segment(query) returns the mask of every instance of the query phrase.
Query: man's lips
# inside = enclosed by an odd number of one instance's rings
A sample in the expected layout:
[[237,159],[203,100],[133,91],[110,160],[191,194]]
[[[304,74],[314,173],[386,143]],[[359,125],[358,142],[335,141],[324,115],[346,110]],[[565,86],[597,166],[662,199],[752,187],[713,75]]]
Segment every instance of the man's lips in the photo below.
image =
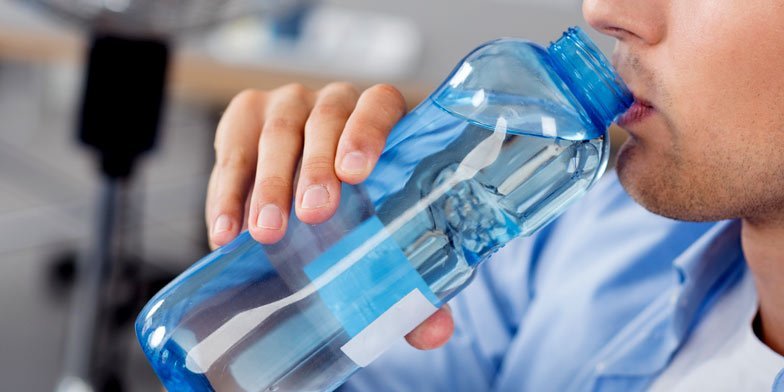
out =
[[641,121],[655,112],[655,108],[649,103],[636,97],[634,103],[623,115],[619,117],[617,122],[619,126],[624,127],[628,126]]

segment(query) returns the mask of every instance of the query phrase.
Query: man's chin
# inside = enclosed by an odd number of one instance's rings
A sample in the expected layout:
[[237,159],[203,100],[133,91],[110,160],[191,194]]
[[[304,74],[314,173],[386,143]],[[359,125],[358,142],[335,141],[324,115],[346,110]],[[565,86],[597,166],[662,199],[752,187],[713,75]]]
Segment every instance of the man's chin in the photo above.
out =
[[629,195],[639,204],[647,210],[657,215],[676,220],[693,221],[702,221],[711,220],[712,216],[702,214],[689,197],[689,190],[685,189],[677,180],[674,168],[667,164],[662,156],[652,156],[644,152],[638,140],[630,138],[621,146],[616,159],[616,170],[620,183]]
[[621,146],[616,159],[615,169],[618,174],[618,179],[625,190],[637,203],[650,212],[672,219],[683,220],[694,220],[695,217],[689,216],[679,202],[669,174],[671,170],[666,168],[660,157],[647,156],[635,138],[630,138]]
[[615,167],[620,183],[631,196],[637,200],[636,196],[639,186],[641,166],[637,140],[633,137],[629,137],[622,145],[619,150],[616,157]]

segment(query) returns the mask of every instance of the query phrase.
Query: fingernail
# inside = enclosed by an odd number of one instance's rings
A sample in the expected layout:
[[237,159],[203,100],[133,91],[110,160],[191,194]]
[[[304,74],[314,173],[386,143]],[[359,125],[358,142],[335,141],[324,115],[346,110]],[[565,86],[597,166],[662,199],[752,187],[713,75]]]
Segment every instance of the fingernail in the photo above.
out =
[[231,226],[231,219],[226,215],[220,215],[215,221],[213,228],[213,234],[219,234],[229,230]]
[[368,161],[364,153],[359,152],[355,151],[346,154],[343,159],[341,164],[341,168],[344,172],[352,174],[361,174],[365,172],[367,168]]
[[262,207],[259,213],[257,221],[257,226],[261,228],[269,229],[278,230],[282,227],[283,221],[283,216],[280,209],[276,205],[272,204],[267,204]]
[[328,204],[330,196],[326,186],[322,185],[312,185],[307,188],[303,195],[302,200],[301,206],[305,209],[313,209],[317,208],[322,207]]

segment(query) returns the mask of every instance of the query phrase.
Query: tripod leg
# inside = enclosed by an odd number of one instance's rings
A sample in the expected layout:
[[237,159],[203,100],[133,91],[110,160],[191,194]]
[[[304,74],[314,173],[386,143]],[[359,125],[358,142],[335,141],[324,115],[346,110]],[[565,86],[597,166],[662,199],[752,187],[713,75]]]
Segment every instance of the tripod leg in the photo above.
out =
[[113,248],[118,226],[117,214],[120,210],[118,202],[122,186],[120,179],[105,177],[98,213],[99,220],[90,253],[82,260],[75,290],[72,297],[72,304],[66,345],[64,374],[57,388],[57,392],[81,392],[92,391],[91,380],[93,361],[93,342],[99,327],[98,312],[103,306],[106,279],[110,274],[114,256]]

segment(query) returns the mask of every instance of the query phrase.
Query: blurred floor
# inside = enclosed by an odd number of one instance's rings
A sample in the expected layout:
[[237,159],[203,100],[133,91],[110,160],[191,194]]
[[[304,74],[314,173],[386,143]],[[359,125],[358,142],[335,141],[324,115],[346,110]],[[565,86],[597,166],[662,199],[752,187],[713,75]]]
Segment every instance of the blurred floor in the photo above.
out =
[[[0,391],[52,391],[60,373],[70,291],[55,290],[49,279],[52,262],[57,257],[71,251],[85,252],[94,220],[99,183],[91,154],[76,143],[73,126],[81,76],[80,70],[66,66],[0,63],[0,310]],[[179,270],[185,268],[205,252],[202,215],[204,191],[211,160],[211,144],[214,120],[206,108],[170,102],[159,142],[160,148],[144,159],[131,186],[133,203],[126,231],[132,235],[142,234],[131,251],[133,255],[149,262]],[[157,382],[143,359],[130,329],[126,341],[116,342],[127,346],[134,359],[129,365],[128,374],[134,375],[129,386],[132,391],[154,391]]]

